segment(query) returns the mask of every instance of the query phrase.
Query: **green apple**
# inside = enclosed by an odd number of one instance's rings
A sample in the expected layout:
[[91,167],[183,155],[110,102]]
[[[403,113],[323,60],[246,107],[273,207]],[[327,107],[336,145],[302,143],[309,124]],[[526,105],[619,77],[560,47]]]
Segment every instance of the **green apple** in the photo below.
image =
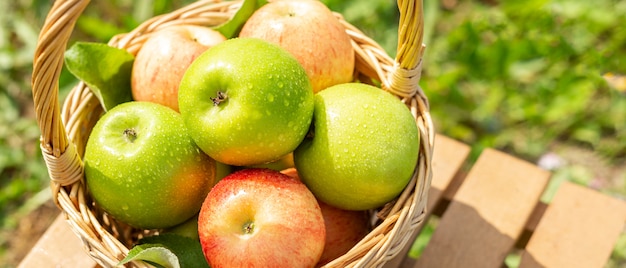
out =
[[234,167],[230,165],[229,165],[219,162],[216,161],[216,182],[217,182],[228,175],[234,171]]
[[387,92],[369,85],[357,83],[347,83],[330,87],[315,94],[314,114],[312,132],[294,152],[294,162],[302,180],[320,200],[332,206],[348,210],[363,210],[377,208],[398,196],[410,180],[417,163],[419,148],[419,134],[415,120],[408,108],[398,98]]
[[192,217],[184,222],[167,229],[164,230],[163,233],[170,233],[179,235],[191,238],[197,240],[199,240],[198,229],[198,214],[196,214],[196,215]]
[[182,79],[179,89],[179,108],[191,136],[203,151],[217,161],[230,165],[247,166],[271,162],[293,151],[305,137],[311,122],[313,111],[313,95],[310,82],[303,68],[293,56],[277,45],[255,38],[234,38],[223,42],[213,47],[202,54],[189,66]]
[[255,165],[248,167],[249,168],[266,168],[278,171],[280,171],[294,167],[293,154],[294,153],[290,153],[288,154],[283,156],[277,160],[275,161],[263,164]]
[[215,182],[215,161],[201,151],[188,134],[180,114],[163,105],[147,102],[128,102],[115,107],[102,116],[95,125],[86,145],[84,160],[84,168],[87,187],[96,203],[113,217],[134,227],[146,229],[171,227],[183,222],[198,213],[204,199]]

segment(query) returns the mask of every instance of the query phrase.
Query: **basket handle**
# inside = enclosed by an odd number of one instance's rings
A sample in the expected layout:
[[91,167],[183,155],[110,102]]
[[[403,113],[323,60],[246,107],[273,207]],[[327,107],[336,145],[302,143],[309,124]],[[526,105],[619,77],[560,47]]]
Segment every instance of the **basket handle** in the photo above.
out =
[[398,39],[397,52],[393,71],[389,72],[389,77],[387,77],[388,84],[384,83],[383,87],[399,96],[410,98],[417,95],[422,96],[424,101],[427,100],[418,84],[421,77],[422,67],[422,59],[425,47],[423,44],[423,32],[424,28],[423,21],[423,0],[398,0],[397,3],[400,14],[398,30]]
[[47,165],[51,180],[63,186],[68,185],[82,178],[82,162],[74,144],[70,142],[62,121],[59,97],[59,88],[58,81],[62,69],[66,47],[78,18],[88,4],[90,0],[56,0],[46,18],[38,39],[34,55],[32,78],[31,82],[36,118],[41,132],[40,145],[44,159]]

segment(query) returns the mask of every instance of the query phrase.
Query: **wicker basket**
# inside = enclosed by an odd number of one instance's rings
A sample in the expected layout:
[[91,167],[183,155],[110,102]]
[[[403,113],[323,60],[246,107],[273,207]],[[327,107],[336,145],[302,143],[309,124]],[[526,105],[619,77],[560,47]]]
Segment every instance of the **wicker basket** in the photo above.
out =
[[[40,145],[49,172],[54,201],[64,213],[68,222],[94,260],[104,267],[114,266],[127,255],[129,249],[138,238],[150,231],[133,229],[109,217],[94,205],[86,190],[84,179],[82,157],[87,139],[93,126],[101,115],[103,110],[97,99],[81,81],[71,92],[61,106],[59,99],[58,81],[63,63],[64,52],[76,21],[85,8],[89,0],[56,0],[42,28],[35,53],[32,86],[36,114],[41,133]],[[424,223],[427,196],[431,178],[431,157],[434,144],[434,132],[429,112],[428,101],[418,84],[421,72],[423,24],[423,11],[422,0],[397,0],[400,11],[398,55],[394,61],[379,45],[337,14],[352,39],[356,57],[355,77],[362,81],[379,81],[383,88],[398,96],[410,109],[421,133],[420,156],[412,180],[399,197],[376,211],[378,219],[372,231],[348,253],[328,264],[334,267],[356,266],[361,267],[378,267],[394,257],[408,243],[412,233]],[[196,2],[179,10],[150,19],[131,32],[115,36],[108,44],[112,46],[126,49],[135,55],[150,33],[173,24],[189,24],[213,26],[227,21],[241,5],[241,1],[204,0]],[[134,267],[146,267],[145,263],[133,262]]]

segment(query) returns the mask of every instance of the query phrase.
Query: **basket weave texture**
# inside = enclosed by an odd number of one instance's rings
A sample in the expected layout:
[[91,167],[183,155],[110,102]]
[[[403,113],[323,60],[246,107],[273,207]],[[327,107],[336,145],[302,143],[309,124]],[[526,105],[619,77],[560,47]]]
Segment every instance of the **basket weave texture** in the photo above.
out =
[[[92,128],[104,111],[97,99],[82,81],[74,87],[61,105],[59,98],[58,82],[62,67],[64,54],[76,21],[87,5],[89,0],[56,0],[49,12],[41,31],[35,53],[32,80],[32,88],[36,114],[41,133],[40,144],[51,180],[50,184],[54,201],[63,212],[76,235],[82,240],[86,250],[94,260],[104,267],[113,267],[128,254],[129,249],[138,238],[154,231],[133,229],[111,218],[94,204],[85,187],[82,158],[86,142]],[[326,265],[330,267],[379,267],[394,257],[408,243],[412,233],[424,223],[427,196],[432,175],[431,158],[434,145],[434,131],[429,112],[428,100],[418,84],[420,77],[424,47],[422,43],[423,29],[423,0],[397,0],[400,13],[397,55],[394,60],[373,40],[335,13],[351,38],[355,54],[355,79],[365,82],[376,81],[386,90],[399,97],[410,108],[420,132],[420,156],[412,179],[398,198],[375,211],[378,218],[372,231],[347,253]],[[114,47],[123,48],[135,55],[151,33],[172,25],[183,24],[214,26],[224,23],[233,16],[241,4],[241,0],[222,2],[218,0],[202,0],[167,14],[161,15],[146,21],[131,32],[115,36],[108,44]],[[133,267],[150,267],[143,262],[132,262]]]

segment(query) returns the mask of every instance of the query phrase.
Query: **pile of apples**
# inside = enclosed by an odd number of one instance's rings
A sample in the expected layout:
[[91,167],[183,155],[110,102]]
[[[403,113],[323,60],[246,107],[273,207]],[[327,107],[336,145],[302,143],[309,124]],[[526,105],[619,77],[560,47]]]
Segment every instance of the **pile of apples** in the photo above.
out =
[[194,26],[171,26],[152,35],[135,57],[131,78],[133,101],[117,105],[102,116],[93,129],[86,146],[84,161],[86,184],[95,202],[111,216],[134,227],[145,229],[169,229],[189,221],[197,225],[197,236],[210,267],[312,267],[326,263],[344,254],[369,232],[370,222],[367,211],[378,208],[398,196],[412,177],[417,162],[419,147],[419,133],[411,112],[398,98],[383,90],[354,80],[355,57],[350,38],[337,18],[321,2],[305,0],[272,1],[256,10],[243,26],[238,37],[229,39],[208,27]]

